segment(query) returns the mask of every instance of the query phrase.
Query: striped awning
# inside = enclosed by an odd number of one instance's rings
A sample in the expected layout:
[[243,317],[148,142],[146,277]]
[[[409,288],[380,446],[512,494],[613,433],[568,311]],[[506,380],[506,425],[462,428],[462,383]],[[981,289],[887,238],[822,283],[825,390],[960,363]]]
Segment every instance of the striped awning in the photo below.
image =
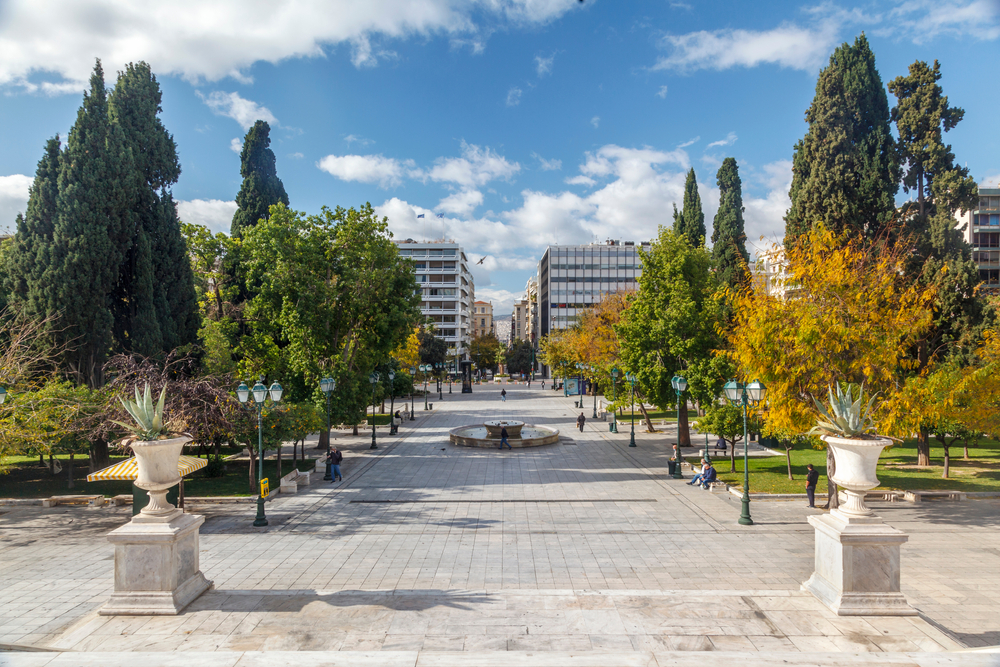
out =
[[[137,460],[133,457],[115,464],[99,471],[87,475],[87,482],[115,480],[137,480],[138,473]],[[178,464],[178,472],[180,476],[184,477],[206,466],[209,460],[191,456],[181,455]]]

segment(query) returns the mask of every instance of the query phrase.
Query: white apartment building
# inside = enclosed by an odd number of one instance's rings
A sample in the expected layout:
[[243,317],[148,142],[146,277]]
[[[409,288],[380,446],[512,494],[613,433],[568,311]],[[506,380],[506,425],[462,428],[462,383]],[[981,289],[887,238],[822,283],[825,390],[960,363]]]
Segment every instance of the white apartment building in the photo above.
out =
[[960,223],[965,225],[965,237],[972,247],[973,258],[978,267],[984,290],[990,294],[1000,294],[1000,188],[981,188],[979,190],[978,208],[957,216]]
[[416,279],[421,289],[421,311],[434,326],[436,336],[449,345],[448,356],[460,360],[468,359],[468,350],[472,335],[472,322],[473,304],[475,300],[473,276],[469,270],[467,257],[460,245],[453,240],[419,241],[408,239],[395,241],[401,256],[412,261]]

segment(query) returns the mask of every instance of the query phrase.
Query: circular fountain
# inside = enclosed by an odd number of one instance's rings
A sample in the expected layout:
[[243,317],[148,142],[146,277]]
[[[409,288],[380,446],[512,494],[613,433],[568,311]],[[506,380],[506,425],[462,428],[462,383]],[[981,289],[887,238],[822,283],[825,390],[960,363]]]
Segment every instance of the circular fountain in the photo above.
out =
[[500,443],[500,433],[502,428],[506,428],[508,433],[508,442],[512,448],[532,447],[557,443],[559,439],[559,431],[544,426],[526,425],[523,421],[509,420],[489,420],[482,424],[464,426],[453,429],[449,432],[451,442],[457,445],[471,447],[498,447]]

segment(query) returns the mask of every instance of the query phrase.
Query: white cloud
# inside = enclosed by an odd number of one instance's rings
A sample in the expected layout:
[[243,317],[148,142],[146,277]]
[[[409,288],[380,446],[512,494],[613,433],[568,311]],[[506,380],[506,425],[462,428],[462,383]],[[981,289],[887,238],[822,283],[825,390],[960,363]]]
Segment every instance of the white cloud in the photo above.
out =
[[710,149],[710,148],[726,146],[731,145],[737,141],[737,135],[733,132],[729,132],[725,139],[720,140],[709,143],[706,148]]
[[8,231],[12,233],[16,230],[16,217],[18,213],[24,213],[26,210],[30,187],[34,179],[30,176],[18,174],[0,176],[0,231]]
[[595,129],[599,127],[600,120],[601,120],[599,116],[593,116],[590,122]]
[[677,148],[680,149],[685,148],[694,144],[700,141],[700,136],[697,136],[685,142],[678,145]]
[[514,301],[518,301],[524,296],[523,292],[511,292],[507,290],[493,287],[480,287],[477,279],[476,294],[477,300],[492,302],[493,306],[493,312],[497,314],[510,314],[513,310]]
[[277,118],[265,107],[261,106],[250,100],[244,99],[237,92],[227,93],[219,91],[214,91],[206,97],[198,90],[197,94],[216,115],[232,118],[246,130],[250,129],[257,120],[262,120],[274,126],[278,125]]
[[581,174],[573,177],[566,178],[565,183],[572,185],[584,185],[589,187],[596,184],[595,180],[587,176]]
[[1000,173],[991,173],[993,174],[988,174],[983,178],[979,182],[980,187],[985,188],[1000,188]]
[[522,90],[517,87],[511,87],[508,92],[506,99],[506,106],[509,107],[519,105],[522,94]]
[[351,45],[351,61],[361,68],[393,53],[377,44],[392,40],[442,35],[481,44],[499,22],[516,27],[549,23],[580,4],[563,0],[385,0],[305,0],[253,4],[253,21],[247,21],[248,4],[240,0],[181,0],[160,4],[122,0],[8,0],[4,5],[0,36],[0,84],[42,87],[36,79],[44,75],[50,89],[66,85],[78,92],[89,76],[95,57],[101,57],[108,73],[124,67],[125,63],[145,60],[158,75],[180,75],[191,81],[216,81],[229,76],[241,81],[250,80],[245,71],[256,61],[276,63],[292,58],[325,57],[339,44]]
[[538,160],[540,164],[540,168],[544,171],[552,171],[561,170],[562,166],[562,161],[558,159],[554,159],[548,160],[540,156],[538,153],[532,152],[531,156]]
[[536,71],[538,77],[541,78],[551,73],[554,61],[554,55],[548,57],[538,56],[535,57]]
[[483,148],[462,141],[462,158],[439,158],[435,165],[426,174],[432,181],[451,183],[467,189],[483,185],[492,180],[509,180],[522,169],[519,163],[508,161],[494,152],[489,147]]
[[343,139],[349,146],[353,143],[357,143],[362,146],[366,146],[374,143],[374,141],[354,134],[344,135]]
[[303,153],[299,152],[295,152],[288,155],[288,157],[292,159],[301,159],[305,157]]
[[656,94],[656,96],[661,98],[661,99],[666,97],[668,92],[668,86],[666,85],[662,85]]
[[699,31],[681,35],[665,35],[661,45],[671,50],[669,55],[658,59],[652,70],[676,70],[684,72],[705,69],[725,70],[734,67],[752,67],[770,62],[788,68],[815,71],[826,61],[838,39],[838,23],[830,21],[813,28],[804,28],[789,23],[767,31],[755,31],[739,29],[728,29],[712,31]]
[[328,155],[317,162],[318,168],[342,180],[369,183],[377,183],[383,188],[398,186],[415,164],[411,161],[400,161],[393,158],[387,158],[381,155],[346,155],[342,156]]
[[[751,245],[761,248],[772,242],[781,242],[784,236],[784,216],[791,205],[788,195],[792,178],[792,162],[787,159],[764,165],[762,182],[767,190],[765,197],[744,196],[743,200],[745,209],[744,215],[748,249]],[[764,242],[759,241],[764,236]]]
[[235,201],[209,200],[196,199],[188,201],[178,200],[177,205],[178,217],[184,222],[191,224],[196,224],[204,226],[215,232],[229,233],[233,217],[238,207]]
[[888,15],[889,25],[887,33],[907,35],[917,44],[926,43],[941,35],[960,37],[968,36],[978,40],[994,40],[1000,37],[1000,4],[995,0],[974,0],[970,2],[933,0],[911,0],[891,10]]
[[448,196],[441,200],[437,206],[437,210],[456,215],[466,217],[471,215],[476,208],[484,202],[484,196],[480,191],[472,189],[473,190],[463,190]]
[[233,138],[230,143],[230,148],[233,152],[237,154],[242,154],[243,140],[239,138]]

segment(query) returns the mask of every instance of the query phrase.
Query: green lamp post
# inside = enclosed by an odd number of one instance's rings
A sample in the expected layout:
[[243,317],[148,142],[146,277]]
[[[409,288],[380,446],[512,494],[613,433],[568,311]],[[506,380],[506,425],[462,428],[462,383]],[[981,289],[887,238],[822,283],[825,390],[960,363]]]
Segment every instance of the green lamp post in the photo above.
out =
[[413,382],[416,371],[414,367],[410,367],[408,371],[411,376],[411,389],[410,412],[410,420],[415,421],[414,398],[413,392],[414,384]]
[[257,514],[253,524],[256,528],[268,525],[264,507],[265,499],[260,493],[263,480],[264,454],[262,439],[262,409],[269,393],[273,403],[279,403],[284,389],[276,381],[268,389],[263,383],[263,377],[250,390],[245,383],[241,383],[237,389],[237,396],[241,404],[246,404],[251,394],[258,412],[258,484]]
[[330,404],[331,394],[335,391],[336,383],[334,379],[329,377],[325,377],[320,380],[320,389],[325,394],[326,400],[326,406],[327,444],[327,460],[324,481],[333,481],[332,474],[332,465],[329,461],[329,455],[331,451],[330,436]]
[[[620,372],[618,368],[614,367],[611,371],[613,394],[613,403],[616,403],[617,399],[616,393],[617,381]],[[617,409],[612,410],[612,420],[608,430],[613,433],[618,433],[617,424]]]
[[679,418],[681,397],[683,393],[687,388],[687,380],[679,376],[674,376],[670,382],[676,393],[677,399],[677,423],[678,427],[677,446],[677,459],[674,472],[672,476],[675,479],[682,479],[681,462],[680,427],[680,422]]
[[377,449],[375,416],[376,418],[375,390],[381,377],[378,372],[372,372],[369,377],[369,380],[372,386],[372,394],[373,398],[372,403],[373,410],[372,417],[372,440],[370,449]]
[[429,410],[427,396],[427,391],[428,373],[431,371],[432,367],[430,364],[422,364],[418,367],[421,372],[423,376],[424,384],[424,395],[425,403],[424,410]]
[[748,460],[748,406],[759,404],[764,398],[766,391],[765,386],[758,380],[746,384],[731,380],[725,384],[723,389],[725,397],[733,406],[742,406],[744,421],[744,492],[742,498],[742,510],[738,523],[742,525],[753,525],[749,507],[750,503],[749,487]]
[[629,447],[636,447],[635,436],[634,405],[634,386],[636,381],[636,377],[634,373],[628,372],[626,375],[626,379],[630,385],[631,420],[631,430]]

